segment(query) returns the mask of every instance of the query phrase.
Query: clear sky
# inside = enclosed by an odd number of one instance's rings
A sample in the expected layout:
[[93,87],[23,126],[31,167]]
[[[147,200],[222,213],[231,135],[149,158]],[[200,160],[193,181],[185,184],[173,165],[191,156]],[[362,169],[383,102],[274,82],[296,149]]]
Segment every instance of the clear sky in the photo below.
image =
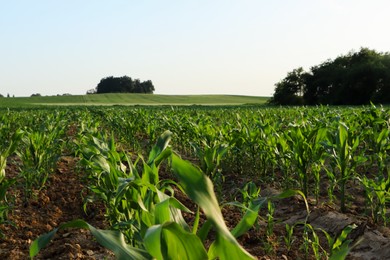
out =
[[365,47],[384,52],[390,51],[390,0],[201,0],[153,0],[81,0],[0,0],[0,95],[29,96],[35,92],[44,95],[69,94],[84,94],[89,89],[95,88],[102,77],[127,75],[142,80],[152,80],[158,94],[229,94],[271,96],[274,90],[274,84],[286,76],[287,72],[301,66],[306,70],[328,59]]

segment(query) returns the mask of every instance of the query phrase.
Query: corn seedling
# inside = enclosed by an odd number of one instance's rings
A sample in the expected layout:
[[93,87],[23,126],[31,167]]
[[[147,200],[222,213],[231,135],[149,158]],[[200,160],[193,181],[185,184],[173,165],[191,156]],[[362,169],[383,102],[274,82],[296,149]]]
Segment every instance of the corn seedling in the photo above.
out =
[[273,235],[274,225],[274,219],[273,214],[274,216],[275,207],[271,200],[269,200],[267,206],[268,210],[267,217],[267,222],[266,233],[267,237],[271,237]]
[[[340,208],[341,212],[346,212],[346,190],[345,190],[347,181],[350,180],[357,164],[364,162],[365,158],[361,156],[356,155],[357,149],[360,143],[360,139],[359,136],[353,136],[350,129],[343,123],[339,121],[336,133],[333,134],[331,144],[326,144],[326,148],[331,158],[334,172],[332,178],[333,179],[337,179],[337,182],[340,188]],[[335,172],[337,171],[339,176],[335,177]]]
[[216,186],[219,197],[221,197],[222,193],[222,185],[224,181],[224,177],[222,173],[221,165],[221,161],[224,156],[228,150],[228,146],[225,144],[219,144],[215,141],[212,145],[208,145],[204,140],[201,147],[193,142],[192,145],[200,161],[201,168],[204,173],[211,178],[213,182]]
[[[7,194],[7,190],[15,183],[16,179],[7,179],[5,170],[7,165],[7,161],[8,157],[14,153],[16,149],[18,144],[24,133],[18,129],[13,135],[10,142],[9,146],[5,150],[0,153],[0,224],[3,224],[7,222],[7,214],[10,207],[8,203]],[[1,232],[0,230],[0,234],[2,234]]]
[[292,162],[295,168],[298,173],[298,177],[301,189],[307,197],[309,190],[309,168],[311,160],[311,157],[313,153],[312,148],[312,140],[315,136],[315,131],[310,128],[304,121],[300,124],[291,125],[291,126],[286,136],[287,142],[290,146],[291,156]]
[[293,235],[294,229],[294,225],[292,225],[286,224],[285,227],[286,231],[286,235],[283,238],[286,245],[288,251],[290,251],[293,243],[294,243],[295,240]]
[[325,231],[321,229],[321,230],[325,235],[327,239],[330,250],[329,255],[329,259],[332,260],[345,259],[351,249],[350,244],[353,241],[347,238],[351,231],[358,227],[354,224],[345,227],[341,232],[336,238],[334,238],[329,234]]
[[387,217],[386,215],[387,211],[386,204],[390,199],[390,177],[385,178],[383,175],[379,175],[376,179],[370,179],[365,176],[361,178],[358,177],[358,179],[362,184],[365,189],[366,201],[366,206],[370,207],[372,220],[377,223],[381,219],[386,226],[387,222]]
[[25,188],[25,194],[26,200],[33,195],[33,188],[40,190],[43,188],[47,180],[49,173],[52,172],[58,159],[61,148],[61,142],[58,142],[58,132],[53,130],[47,133],[43,132],[26,132],[22,139],[22,148],[18,150],[17,154],[19,155],[23,163],[20,174],[24,182]]
[[242,189],[240,189],[240,192],[242,196],[242,202],[245,206],[249,206],[250,203],[260,197],[260,193],[261,189],[257,187],[255,183],[251,181],[247,183],[246,183]]

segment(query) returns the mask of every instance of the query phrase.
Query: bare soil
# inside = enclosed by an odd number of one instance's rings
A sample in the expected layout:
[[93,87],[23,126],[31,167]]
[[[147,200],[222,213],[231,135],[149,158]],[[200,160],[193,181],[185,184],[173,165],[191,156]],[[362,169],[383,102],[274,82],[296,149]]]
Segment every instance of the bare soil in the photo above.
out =
[[[57,227],[62,223],[77,219],[84,219],[96,227],[101,228],[108,227],[104,219],[104,208],[95,208],[96,213],[91,216],[86,216],[82,208],[82,199],[81,194],[83,190],[83,185],[78,174],[75,172],[75,159],[71,157],[64,157],[58,162],[58,171],[50,175],[45,189],[35,193],[35,197],[26,202],[24,201],[23,187],[18,185],[10,191],[10,197],[14,197],[13,207],[8,217],[12,225],[5,225],[1,226],[4,236],[0,241],[0,259],[29,259],[29,247],[32,241],[39,236],[52,230]],[[59,231],[50,245],[41,251],[35,259],[106,259],[114,258],[112,253],[100,246],[93,238],[89,231],[80,229],[73,229],[71,230]],[[17,177],[17,172],[16,168],[11,165],[7,168],[7,177]]]

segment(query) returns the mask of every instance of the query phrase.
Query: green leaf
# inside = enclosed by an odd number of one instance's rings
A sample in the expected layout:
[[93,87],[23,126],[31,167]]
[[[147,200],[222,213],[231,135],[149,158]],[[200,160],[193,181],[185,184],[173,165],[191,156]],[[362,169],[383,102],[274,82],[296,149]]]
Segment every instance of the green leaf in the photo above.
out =
[[197,209],[193,225],[192,233],[195,234],[198,232],[198,228],[200,219],[200,209],[198,206]]
[[225,239],[220,233],[217,233],[217,235],[216,239],[211,245],[209,249],[208,254],[209,259],[228,259],[226,260],[235,259],[254,259],[254,258],[241,248],[236,245],[232,240]]
[[158,167],[162,161],[163,161],[168,158],[169,158],[169,157],[172,153],[171,149],[166,149],[160,153],[154,160],[154,164]]
[[88,224],[90,230],[96,239],[98,243],[114,252],[116,257],[120,260],[133,259],[135,260],[140,259],[151,259],[150,255],[144,250],[132,247],[125,243],[125,239],[123,235],[120,231],[108,230],[103,230],[97,229],[92,226]]
[[21,140],[25,133],[23,130],[18,129],[13,135],[11,138],[11,143],[7,150],[6,155],[7,156],[11,155],[15,151],[20,140]]
[[171,223],[164,225],[163,232],[164,239],[167,246],[167,254],[165,259],[176,259],[179,255],[181,259],[207,259],[207,253],[205,248],[200,239],[195,235],[189,232],[184,231],[177,223],[171,221]]
[[100,169],[108,173],[110,173],[110,166],[106,159],[102,155],[98,154],[92,158],[92,160],[93,162],[100,167]]
[[212,227],[212,222],[210,220],[206,220],[203,224],[201,228],[198,230],[197,235],[201,240],[202,241],[204,242],[206,239],[208,234]]
[[[7,191],[16,181],[16,179],[10,179],[8,178],[0,182],[0,201],[5,200],[6,200]],[[8,207],[9,206],[5,207],[8,208]],[[0,204],[1,206],[1,202]]]
[[351,224],[353,225],[349,225],[343,229],[341,233],[334,242],[333,245],[329,245],[331,246],[331,253],[330,260],[334,260],[345,259],[347,255],[351,249],[348,245],[353,241],[349,239],[347,241],[347,237],[350,232],[357,227],[356,224]]
[[207,253],[200,239],[195,235],[182,229],[181,226],[174,222],[167,222],[161,225],[157,225],[150,227],[146,233],[144,240],[147,250],[157,259],[207,259]]
[[233,236],[237,238],[242,235],[246,233],[255,223],[257,219],[260,207],[261,207],[262,203],[256,203],[250,202],[250,203],[243,217],[233,230],[230,232],[234,235]]
[[352,224],[354,225],[349,225],[343,229],[339,236],[337,238],[333,245],[332,249],[335,249],[341,246],[342,244],[346,239],[348,235],[351,231],[357,227],[356,224]]
[[83,220],[76,220],[63,224],[59,227],[48,233],[41,236],[34,240],[30,247],[30,257],[32,258],[37,255],[42,248],[47,245],[54,236],[58,230],[69,228],[78,228],[89,229],[99,244],[113,251],[119,260],[132,259],[136,260],[139,259],[151,259],[150,255],[145,251],[141,249],[134,248],[125,243],[125,239],[123,235],[120,231],[108,230],[103,230],[97,229]]
[[[213,185],[210,179],[200,171],[188,162],[183,160],[174,154],[172,154],[172,168],[175,174],[178,178],[184,190],[189,197],[202,208],[208,219],[210,219],[218,234],[220,236],[219,241],[216,245],[217,247],[215,252],[218,254],[224,251],[228,254],[227,255],[231,254],[239,256],[237,259],[253,259],[253,257],[240,246],[225,224],[214,190]],[[222,254],[219,259],[228,259],[226,258],[222,258]],[[229,259],[234,259],[230,257]]]
[[348,144],[347,139],[348,141],[348,127],[342,122],[339,123],[339,124],[337,140],[338,148],[340,153],[340,157],[343,158],[346,156],[347,152]]
[[156,204],[155,207],[155,224],[162,224],[165,222],[171,221],[170,220],[169,201],[169,199],[167,199],[163,201]]
[[389,134],[389,129],[385,128],[380,132],[380,133],[377,138],[376,141],[377,144],[381,144],[386,138]]
[[48,244],[54,236],[58,230],[57,228],[45,234],[40,236],[35,240],[34,240],[30,246],[29,254],[31,259],[38,254],[40,250]]
[[157,157],[163,152],[168,145],[170,140],[171,140],[172,134],[173,133],[168,130],[167,130],[159,137],[156,143],[153,147],[149,155],[148,161],[147,164],[150,165],[154,162]]
[[163,259],[163,257],[161,249],[161,236],[163,225],[159,224],[161,225],[154,225],[148,228],[145,235],[144,240],[145,247],[150,254],[156,259],[161,260]]
[[[159,221],[155,223],[157,224],[162,223],[168,221],[173,221],[181,225],[185,230],[189,231],[190,229],[188,225],[185,221],[181,213],[181,211],[187,212],[188,213],[192,213],[191,210],[190,210],[174,197],[171,197],[158,190],[157,189],[158,198],[159,196],[160,203],[156,204],[156,211],[163,211],[163,213],[155,212],[156,218]],[[159,214],[163,214],[164,220],[161,219],[162,216],[159,216]],[[164,208],[162,207],[166,207],[166,209]],[[161,204],[163,205],[158,205]]]
[[349,252],[350,251],[349,244],[352,241],[345,241],[338,249],[333,251],[331,257],[330,255],[329,260],[341,260],[345,259]]

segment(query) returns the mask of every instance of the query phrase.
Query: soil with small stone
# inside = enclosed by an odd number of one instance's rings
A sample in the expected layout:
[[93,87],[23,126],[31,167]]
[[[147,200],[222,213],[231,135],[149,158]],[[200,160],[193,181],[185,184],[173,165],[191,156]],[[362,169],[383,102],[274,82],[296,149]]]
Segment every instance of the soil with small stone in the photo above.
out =
[[[44,189],[34,192],[33,198],[26,200],[21,180],[11,187],[8,198],[12,207],[8,215],[9,224],[0,225],[3,236],[0,240],[0,259],[28,259],[30,243],[39,236],[52,230],[62,223],[77,219],[83,219],[97,228],[108,229],[109,226],[104,217],[104,207],[95,203],[89,208],[87,216],[83,210],[82,196],[85,187],[80,173],[76,170],[77,158],[66,156],[59,160],[56,171],[50,174]],[[341,214],[336,206],[326,201],[316,203],[309,198],[311,212],[308,221],[313,227],[322,229],[334,236],[338,235],[347,225],[356,224],[357,228],[353,230],[349,237],[352,241],[351,245],[360,241],[351,251],[347,259],[390,259],[390,230],[382,226],[376,226],[368,217],[363,216],[364,206],[363,192],[351,185],[350,192],[361,203],[350,205],[348,213]],[[238,239],[240,244],[250,253],[260,259],[315,259],[311,251],[307,256],[302,249],[303,226],[297,225],[295,228],[291,248],[287,248],[284,238],[286,234],[285,224],[292,225],[305,220],[307,216],[304,201],[298,196],[275,201],[274,224],[272,235],[267,235],[267,210],[264,206],[260,211],[261,217],[256,226]],[[58,232],[51,243],[39,253],[35,259],[115,259],[114,254],[98,244],[88,230],[78,229],[66,229]],[[246,180],[236,175],[226,176],[222,197],[237,195],[237,187],[242,187]],[[240,210],[226,205],[222,210],[225,220],[229,228],[233,228],[243,216]],[[9,178],[17,178],[18,174],[17,158],[10,158],[5,175]],[[262,185],[262,196],[268,196],[281,192],[276,187]],[[192,202],[183,194],[175,188],[177,198],[190,208],[194,208]],[[322,232],[318,231],[321,244],[328,251],[326,239]],[[184,214],[189,223],[193,220],[193,215]],[[170,178],[166,171],[162,173],[162,178]]]
[[[63,157],[58,163],[58,167],[56,172],[51,174],[44,189],[34,192],[33,198],[26,200],[23,191],[23,187],[16,184],[9,192],[9,196],[14,198],[12,209],[8,216],[10,225],[2,225],[1,230],[3,233],[3,237],[0,241],[0,259],[29,259],[29,247],[32,241],[39,236],[52,230],[57,227],[62,223],[77,219],[84,219],[96,227],[101,228],[106,228],[107,224],[104,218],[104,208],[95,208],[95,214],[88,216],[83,212],[81,194],[84,187],[81,181],[80,176],[75,170],[75,159],[71,157]],[[43,249],[35,259],[114,259],[112,252],[109,251],[99,245],[93,238],[89,231],[80,229],[68,229],[70,230],[59,231],[50,245]],[[12,164],[6,169],[8,178],[17,177],[17,169]]]

